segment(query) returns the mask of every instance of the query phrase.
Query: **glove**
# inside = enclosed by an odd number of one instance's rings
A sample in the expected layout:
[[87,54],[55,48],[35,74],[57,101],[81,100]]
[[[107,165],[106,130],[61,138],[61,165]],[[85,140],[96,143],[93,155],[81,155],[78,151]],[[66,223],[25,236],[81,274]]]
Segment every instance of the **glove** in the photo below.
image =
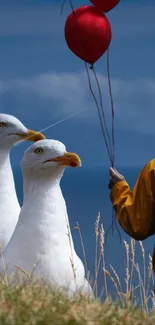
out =
[[110,180],[108,185],[109,189],[113,189],[112,188],[114,185],[115,184],[120,181],[125,180],[124,176],[119,173],[116,169],[117,168],[112,168],[112,166],[109,170],[110,174]]

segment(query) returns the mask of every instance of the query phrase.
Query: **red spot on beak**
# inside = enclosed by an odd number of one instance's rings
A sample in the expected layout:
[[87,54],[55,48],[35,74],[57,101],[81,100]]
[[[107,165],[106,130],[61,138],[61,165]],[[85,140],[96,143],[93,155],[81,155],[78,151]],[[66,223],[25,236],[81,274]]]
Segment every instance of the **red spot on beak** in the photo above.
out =
[[73,167],[77,167],[77,164],[76,163],[72,161],[71,163],[70,161],[70,166]]

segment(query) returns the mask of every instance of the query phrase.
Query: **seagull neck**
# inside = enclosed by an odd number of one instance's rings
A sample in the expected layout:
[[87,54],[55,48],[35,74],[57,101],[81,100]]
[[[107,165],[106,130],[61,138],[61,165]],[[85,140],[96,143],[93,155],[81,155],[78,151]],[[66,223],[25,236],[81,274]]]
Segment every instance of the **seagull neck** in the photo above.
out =
[[61,177],[57,175],[57,178],[48,175],[48,178],[46,177],[34,179],[34,175],[31,179],[26,177],[23,178],[24,191],[24,195],[23,210],[25,211],[29,211],[30,215],[30,219],[37,215],[37,223],[40,218],[46,218],[45,215],[50,215],[55,217],[55,212],[59,216],[57,220],[59,224],[62,221],[62,227],[66,224],[66,220],[68,223],[68,217],[66,205],[61,189],[60,185],[60,181]]
[[16,192],[15,187],[13,174],[10,161],[10,148],[6,146],[7,147],[0,148],[0,182],[1,194],[1,198],[5,199],[4,198],[4,196],[7,196],[7,198],[10,198],[10,196],[16,200],[17,200]]
[[1,181],[5,180],[5,183],[11,176],[12,178],[12,170],[10,160],[10,149],[6,147],[7,148],[0,148],[0,183],[1,185]]
[[38,200],[39,197],[42,202],[46,199],[47,195],[49,199],[53,199],[54,196],[57,196],[57,192],[61,192],[60,184],[60,180],[62,175],[57,175],[57,177],[47,174],[49,175],[40,175],[38,178],[38,175],[32,175],[25,174],[23,178],[24,201],[24,202],[34,200]]
[[26,177],[26,174],[23,175],[24,193],[24,199],[23,206],[21,212],[20,218],[21,222],[26,222],[22,220],[26,219],[25,218],[31,222],[39,224],[47,224],[51,233],[51,226],[54,235],[59,230],[66,239],[68,244],[68,238],[65,233],[69,233],[72,248],[74,247],[70,228],[69,221],[66,204],[61,190],[60,183],[62,173],[56,176],[49,175],[46,177],[41,177],[41,175],[35,179],[34,175],[30,177]]
[[1,147],[0,150],[0,168],[2,168],[7,165],[10,164],[10,147],[6,147],[8,146],[4,147]]

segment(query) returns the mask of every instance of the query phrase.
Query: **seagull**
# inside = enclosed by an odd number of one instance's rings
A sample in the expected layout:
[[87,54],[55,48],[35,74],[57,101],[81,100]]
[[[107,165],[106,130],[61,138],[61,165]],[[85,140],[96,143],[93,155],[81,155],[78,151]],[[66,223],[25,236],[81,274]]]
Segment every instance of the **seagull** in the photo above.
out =
[[[17,225],[12,237],[3,255],[6,268],[7,276],[12,277],[14,284],[17,279],[17,273],[20,274],[20,282],[26,277],[24,273],[32,276],[32,281],[41,280],[45,280],[53,287],[61,288],[67,290],[67,294],[72,296],[78,292],[86,296],[92,296],[92,289],[85,276],[85,271],[83,263],[76,253],[71,233],[66,204],[60,185],[60,182],[66,167],[77,167],[82,164],[78,155],[74,153],[67,152],[64,144],[56,140],[45,139],[31,145],[24,154],[21,164],[23,179],[24,200]],[[1,265],[0,273],[3,274],[3,266]]]
[[20,207],[16,193],[13,174],[10,162],[10,151],[13,146],[19,141],[28,140],[35,141],[39,140],[44,139],[44,136],[40,133],[27,129],[17,118],[11,115],[5,114],[0,114],[0,252],[2,253],[6,247],[13,233],[18,220],[18,218],[20,211]]

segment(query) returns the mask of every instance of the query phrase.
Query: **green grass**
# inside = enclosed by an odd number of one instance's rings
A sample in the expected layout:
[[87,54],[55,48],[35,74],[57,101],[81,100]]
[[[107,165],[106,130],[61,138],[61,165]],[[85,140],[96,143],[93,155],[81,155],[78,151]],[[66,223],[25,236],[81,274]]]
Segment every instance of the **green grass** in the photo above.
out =
[[[146,256],[142,242],[135,242],[132,238],[129,244],[124,240],[124,247],[126,254],[126,263],[124,283],[125,283],[125,292],[122,288],[123,286],[119,277],[119,270],[115,270],[112,265],[107,265],[105,260],[104,229],[102,224],[100,224],[100,215],[98,215],[95,224],[95,232],[96,236],[94,269],[95,269],[94,281],[92,285],[94,293],[94,299],[91,299],[77,295],[74,298],[70,299],[60,291],[56,291],[42,283],[37,283],[33,284],[31,280],[31,275],[28,274],[18,266],[20,272],[24,272],[26,281],[24,285],[11,287],[7,275],[0,281],[0,324],[16,325],[60,325],[102,325],[100,324],[109,325],[151,325],[155,324],[155,314],[154,277],[152,266],[152,259],[150,255]],[[105,298],[102,303],[98,297],[100,290],[97,283],[99,270],[103,271],[103,283]],[[79,225],[77,223],[76,229],[79,233],[83,251],[86,272],[89,269],[85,252],[83,239]],[[141,274],[139,265],[136,260],[136,250],[137,244],[140,248],[143,265],[143,274]],[[113,284],[117,297],[117,301],[112,301],[108,288],[109,280]],[[137,306],[137,293],[140,298],[140,307]],[[73,271],[75,278],[76,274],[72,259],[71,264]],[[152,306],[149,311],[148,305],[151,301]],[[133,280],[135,275],[137,279],[137,284]]]
[[57,325],[61,324],[72,325],[81,325],[85,324],[92,325],[98,325],[102,324],[109,325],[113,325],[117,324],[121,325],[132,325],[155,324],[155,313],[148,316],[142,311],[131,305],[122,308],[118,302],[117,304],[107,299],[102,305],[98,300],[90,301],[86,298],[78,297],[70,300],[60,293],[56,293],[42,284],[42,285],[37,284],[33,285],[27,285],[17,288],[11,288],[1,284],[0,291],[0,324],[6,325],[15,324],[38,325],[45,324],[43,325],[52,324]]

